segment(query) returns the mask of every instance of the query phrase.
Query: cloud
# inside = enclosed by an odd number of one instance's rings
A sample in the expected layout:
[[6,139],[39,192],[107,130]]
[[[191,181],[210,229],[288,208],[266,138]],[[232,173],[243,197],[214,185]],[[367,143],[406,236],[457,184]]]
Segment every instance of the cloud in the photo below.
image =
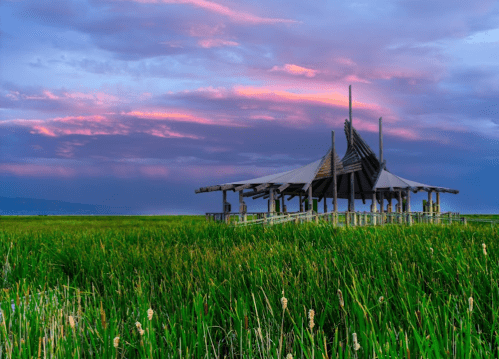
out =
[[239,46],[239,43],[238,43],[234,41],[218,39],[204,39],[198,41],[199,46],[203,48],[221,47],[224,46]]
[[230,8],[212,1],[202,0],[132,0],[139,3],[148,3],[181,4],[191,5],[195,7],[203,9],[210,12],[225,16],[233,22],[257,25],[258,24],[276,24],[283,23],[290,24],[297,23],[297,21],[288,19],[260,17],[246,12],[233,10]]
[[311,69],[292,64],[286,64],[282,67],[274,66],[270,71],[272,72],[276,71],[280,72],[284,72],[293,75],[303,75],[307,77],[315,77],[319,71]]

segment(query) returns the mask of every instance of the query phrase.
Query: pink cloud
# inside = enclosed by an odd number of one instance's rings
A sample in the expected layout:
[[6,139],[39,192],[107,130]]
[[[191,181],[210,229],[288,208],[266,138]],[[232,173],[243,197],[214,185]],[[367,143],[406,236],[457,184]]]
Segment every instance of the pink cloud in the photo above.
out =
[[310,69],[296,65],[292,64],[286,64],[282,67],[274,66],[270,71],[275,72],[273,71],[278,71],[285,72],[292,75],[303,75],[307,77],[315,77],[318,72],[317,70]]
[[134,0],[135,2],[144,3],[165,3],[169,4],[173,3],[178,4],[186,4],[228,17],[232,21],[241,23],[258,24],[297,23],[295,20],[275,18],[266,18],[253,15],[249,13],[232,10],[228,7],[211,1],[203,0]]
[[198,45],[203,48],[221,47],[224,46],[239,46],[239,43],[233,41],[218,39],[204,39],[198,41]]
[[146,133],[155,136],[165,138],[183,138],[200,139],[204,137],[172,131],[169,126],[158,124],[153,124],[147,128],[148,122],[139,127],[133,127],[134,123],[122,123],[118,120],[99,115],[92,116],[73,116],[61,117],[46,120],[32,119],[34,120],[22,119],[10,120],[0,123],[2,125],[14,124],[19,126],[31,128],[30,133],[53,137],[57,137],[71,135],[82,135],[86,136],[105,135],[127,135],[131,133]]
[[265,120],[270,121],[275,120],[275,117],[266,115],[252,115],[248,117],[253,120]]
[[[305,103],[319,103],[337,107],[348,108],[348,96],[343,95],[335,92],[333,93],[298,93],[300,94],[278,90],[273,90],[266,88],[247,87],[239,86],[234,89],[234,91],[239,97],[253,98],[267,101],[278,102]],[[364,103],[359,101],[352,101],[352,105],[358,108],[380,111],[380,105]]]
[[347,58],[339,57],[341,58],[336,58],[335,61],[340,64],[350,66],[355,66],[356,64],[355,62],[348,58]]
[[348,82],[358,82],[363,83],[370,84],[371,82],[367,80],[361,78],[356,75],[350,75],[345,78],[345,80]]

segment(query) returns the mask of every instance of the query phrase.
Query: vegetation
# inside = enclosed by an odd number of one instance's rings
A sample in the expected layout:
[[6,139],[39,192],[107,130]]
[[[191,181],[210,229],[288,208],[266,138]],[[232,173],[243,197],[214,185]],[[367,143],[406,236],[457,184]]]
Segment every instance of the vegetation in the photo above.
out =
[[386,225],[381,227],[334,228],[326,224],[285,225],[241,228],[205,222],[203,217],[0,217],[0,272],[3,289],[1,293],[0,357],[13,358],[291,358],[453,358],[498,357],[499,293],[498,232],[496,227],[479,225]]

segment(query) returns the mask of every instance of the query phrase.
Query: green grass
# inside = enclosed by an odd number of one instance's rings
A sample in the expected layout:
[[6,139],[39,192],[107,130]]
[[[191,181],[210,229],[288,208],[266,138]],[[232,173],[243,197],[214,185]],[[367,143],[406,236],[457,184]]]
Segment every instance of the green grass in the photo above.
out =
[[[498,320],[498,228],[478,225],[427,225],[342,228],[311,224],[240,228],[204,222],[204,216],[192,217],[0,217],[0,272],[3,288],[0,298],[3,320],[0,324],[0,356],[11,358],[51,357],[116,358],[283,358],[290,353],[295,358],[441,358],[497,357],[499,353]],[[314,325],[310,328],[308,314],[310,309],[315,310]],[[345,306],[339,306],[338,289],[342,292]],[[357,334],[360,350],[354,348],[353,333]],[[283,295],[289,302],[283,311],[281,301]],[[149,307],[155,312],[151,320],[146,316]],[[145,334],[140,334],[135,322],[140,322]],[[76,326],[71,329],[69,316],[75,319]],[[115,348],[112,341],[119,336],[119,346]],[[469,310],[469,297],[473,299],[473,309]],[[483,253],[482,243],[486,244],[487,255]]]

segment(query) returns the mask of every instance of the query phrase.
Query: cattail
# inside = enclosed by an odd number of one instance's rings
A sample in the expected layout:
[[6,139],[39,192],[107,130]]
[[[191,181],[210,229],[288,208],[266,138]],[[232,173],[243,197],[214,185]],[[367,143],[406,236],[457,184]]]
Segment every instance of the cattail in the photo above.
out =
[[356,352],[359,348],[360,350],[360,345],[357,340],[357,334],[355,333],[353,333],[353,341],[354,349]]
[[147,311],[147,313],[149,321],[151,321],[153,316],[154,312],[150,307]]
[[142,329],[141,323],[137,321],[135,324],[138,330]]
[[469,311],[472,312],[473,308],[473,299],[471,296],[468,301],[469,301]]
[[382,297],[381,295],[378,300],[379,303],[382,303],[384,299],[383,295]]
[[484,255],[486,256],[487,254],[486,248],[486,244],[484,242],[482,245]]
[[246,315],[244,316],[245,326],[245,330],[249,329],[248,328],[248,316]]
[[103,308],[102,301],[101,302],[100,314],[101,316],[101,323],[104,330],[106,329],[106,317],[105,312]]
[[340,306],[343,307],[344,307],[344,302],[342,293],[340,289],[338,289],[337,294],[338,294],[339,302]]
[[113,343],[114,347],[117,348],[119,344],[120,337],[118,336],[114,338]]
[[287,304],[288,302],[287,298],[283,297],[282,296],[281,301],[283,310],[285,310],[287,308]]
[[431,254],[433,255],[434,252],[433,248],[430,247]]
[[71,316],[69,316],[69,323],[71,328],[74,329],[75,327],[75,322],[73,317]]
[[207,315],[208,313],[208,304],[206,300],[204,303],[204,315]]
[[309,328],[312,330],[315,325],[314,320],[315,313],[313,309],[310,309],[308,314],[309,318]]
[[145,333],[145,329],[144,331],[141,327],[139,330],[139,333],[142,337]]
[[293,355],[290,353],[288,353],[286,357],[286,359],[293,359]]

